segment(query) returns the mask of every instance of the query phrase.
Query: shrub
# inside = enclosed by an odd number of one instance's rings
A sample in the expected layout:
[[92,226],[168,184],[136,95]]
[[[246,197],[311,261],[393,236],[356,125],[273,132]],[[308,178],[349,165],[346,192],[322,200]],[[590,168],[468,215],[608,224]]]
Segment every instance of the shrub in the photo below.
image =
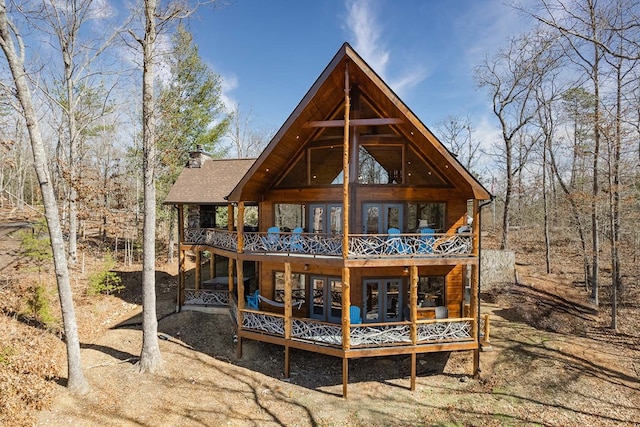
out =
[[121,283],[121,279],[115,271],[110,271],[115,267],[115,262],[110,254],[106,254],[101,269],[90,275],[89,278],[88,293],[94,295],[101,294],[105,294],[109,295],[116,292],[119,292],[125,288]]
[[35,321],[46,327],[52,326],[56,320],[52,313],[49,299],[46,288],[41,282],[36,285],[32,286],[27,300],[28,314],[32,316]]

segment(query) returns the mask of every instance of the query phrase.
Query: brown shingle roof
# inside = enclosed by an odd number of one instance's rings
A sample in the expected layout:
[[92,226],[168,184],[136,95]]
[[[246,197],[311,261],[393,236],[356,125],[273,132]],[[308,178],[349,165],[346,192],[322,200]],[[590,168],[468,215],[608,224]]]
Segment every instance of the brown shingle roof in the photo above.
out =
[[224,204],[229,203],[225,199],[241,179],[256,159],[209,159],[204,162],[201,168],[192,168],[186,167],[181,173],[165,199],[164,204],[196,204],[203,205]]

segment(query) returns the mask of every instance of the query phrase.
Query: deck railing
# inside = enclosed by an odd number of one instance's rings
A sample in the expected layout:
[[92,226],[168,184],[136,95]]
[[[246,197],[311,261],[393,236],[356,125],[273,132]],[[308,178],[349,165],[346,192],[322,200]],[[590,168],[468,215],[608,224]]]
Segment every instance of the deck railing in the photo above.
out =
[[[473,233],[444,233],[422,234],[409,233],[405,234],[349,234],[348,258],[418,257],[467,256],[472,254]],[[320,256],[342,256],[342,236],[337,234],[300,233],[282,232],[277,233],[243,232],[244,252],[253,253],[300,254]],[[236,252],[238,246],[238,237],[237,232],[221,229],[190,228],[185,230],[185,243],[203,244]]]
[[[392,345],[408,345],[412,344],[411,335],[411,321],[400,322],[350,325],[350,344],[352,348],[378,347]],[[472,332],[473,318],[453,318],[451,319],[425,320],[417,320],[417,345],[441,342],[473,341]],[[291,318],[291,338],[318,344],[338,347],[342,346],[342,325],[306,318]],[[250,331],[264,333],[284,337],[284,316],[280,314],[253,310],[242,310],[242,329]]]
[[184,289],[184,305],[224,306],[229,305],[229,290],[195,289]]

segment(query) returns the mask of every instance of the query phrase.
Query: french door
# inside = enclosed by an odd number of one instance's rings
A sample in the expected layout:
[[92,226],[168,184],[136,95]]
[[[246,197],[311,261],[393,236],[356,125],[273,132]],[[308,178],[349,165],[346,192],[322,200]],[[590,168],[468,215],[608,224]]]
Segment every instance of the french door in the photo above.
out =
[[320,320],[335,323],[340,323],[342,316],[342,280],[340,277],[320,276],[311,276],[311,290],[312,296],[311,317]]
[[403,316],[403,308],[405,305],[403,287],[403,278],[377,278],[375,279],[365,279],[363,282],[363,300],[364,304],[362,317],[364,322],[374,323],[379,322],[388,322],[401,321]]
[[396,228],[403,232],[403,205],[394,203],[365,203],[363,206],[363,234],[387,234],[389,228]]

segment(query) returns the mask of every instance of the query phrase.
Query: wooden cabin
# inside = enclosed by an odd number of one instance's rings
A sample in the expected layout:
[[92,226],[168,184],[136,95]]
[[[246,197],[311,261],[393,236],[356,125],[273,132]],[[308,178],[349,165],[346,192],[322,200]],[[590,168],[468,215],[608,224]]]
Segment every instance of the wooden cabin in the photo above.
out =
[[[177,205],[179,214],[180,281],[177,299],[179,309],[188,306],[228,306],[237,331],[239,358],[244,338],[284,346],[284,374],[289,376],[289,349],[295,348],[342,358],[343,396],[347,396],[348,360],[354,358],[411,354],[411,390],[415,389],[417,353],[466,350],[474,353],[473,375],[478,371],[482,325],[479,308],[480,209],[492,196],[457,160],[348,44],[342,46],[257,160],[211,160],[198,151],[176,183],[165,203]],[[185,283],[185,252],[196,252],[196,271],[194,284]],[[200,254],[211,253],[208,273]],[[226,269],[212,268],[223,258]]]

